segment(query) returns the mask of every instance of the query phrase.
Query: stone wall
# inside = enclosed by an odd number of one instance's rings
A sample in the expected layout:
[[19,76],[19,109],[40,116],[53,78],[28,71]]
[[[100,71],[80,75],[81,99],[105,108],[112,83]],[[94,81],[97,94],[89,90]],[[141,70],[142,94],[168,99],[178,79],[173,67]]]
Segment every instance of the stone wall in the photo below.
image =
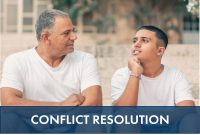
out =
[[[94,44],[91,46],[79,46],[81,45],[75,46],[76,51],[77,50],[84,51],[90,53],[96,57],[99,67],[101,77],[103,94],[103,106],[107,106],[111,105],[111,78],[117,69],[122,68],[127,66],[127,62],[131,57],[130,48],[131,50],[131,45],[94,45]],[[185,74],[188,80],[191,87],[193,96],[194,96],[196,105],[199,105],[199,46],[197,45],[185,45],[179,44],[181,45],[175,45],[169,44],[171,45],[168,45],[167,49],[162,59],[162,63],[180,70],[181,71]],[[29,45],[15,45],[17,46],[11,45],[2,45],[1,48],[1,67],[3,66],[4,61],[6,57],[13,53],[28,49],[34,46],[33,43]],[[0,76],[2,72],[2,67],[0,71]]]

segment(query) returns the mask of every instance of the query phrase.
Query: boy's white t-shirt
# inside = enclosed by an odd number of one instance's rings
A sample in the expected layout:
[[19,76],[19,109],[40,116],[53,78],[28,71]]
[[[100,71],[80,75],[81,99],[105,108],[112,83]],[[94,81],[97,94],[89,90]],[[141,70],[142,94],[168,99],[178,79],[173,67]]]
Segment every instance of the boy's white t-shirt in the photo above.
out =
[[[189,84],[184,74],[180,71],[171,67],[164,65],[164,69],[162,73],[158,76],[154,78],[150,78],[143,75],[141,75],[141,79],[142,78],[139,82],[138,105],[139,106],[174,106],[181,101],[188,100],[192,100],[194,101]],[[129,79],[131,72],[128,67],[126,67],[116,71],[112,78],[112,102],[113,102],[119,98],[122,94],[125,89]]]
[[3,71],[1,83],[1,87],[8,87],[16,89],[23,92],[23,98],[38,101],[60,102],[65,100],[73,93],[77,94],[81,94],[85,89],[91,86],[97,85],[101,85],[99,72],[97,63],[95,58],[90,54],[84,52],[78,51],[74,51],[73,53],[67,54],[58,67],[53,68],[46,63],[38,54],[34,47],[32,49],[10,55],[5,61]]

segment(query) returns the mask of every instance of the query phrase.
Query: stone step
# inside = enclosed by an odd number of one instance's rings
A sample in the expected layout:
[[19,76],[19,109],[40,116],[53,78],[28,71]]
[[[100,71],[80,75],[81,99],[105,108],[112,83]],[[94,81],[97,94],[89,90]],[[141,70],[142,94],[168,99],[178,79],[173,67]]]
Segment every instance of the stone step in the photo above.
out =
[[[119,46],[79,46],[78,45],[77,50],[85,51],[90,53],[96,57],[101,69],[103,64],[104,65],[108,68],[113,68],[111,67],[117,68],[121,68],[127,65],[127,61],[131,58],[131,56],[129,52],[130,44],[129,46],[125,45],[121,45]],[[198,66],[199,60],[198,49],[198,45],[169,45],[167,48],[165,55],[163,56],[162,63],[173,67],[179,69],[179,67],[184,67],[192,70],[195,69],[199,69],[199,64]],[[11,46],[7,46],[1,47],[1,65],[3,65],[4,61],[9,55],[20,51],[26,50],[29,48],[26,46],[18,46],[20,47],[15,46]]]
[[[93,56],[102,58],[109,57],[131,57],[131,49],[132,45],[97,45],[95,46],[75,46],[75,49],[82,51],[89,52],[87,53],[97,54]],[[165,52],[164,56],[181,56],[194,57],[198,57],[199,55],[199,46],[197,45],[190,45],[178,44],[180,45],[169,44]],[[96,49],[96,53],[95,51]],[[94,51],[91,51],[92,50]]]
[[[93,55],[98,58],[102,58],[119,57],[131,57],[131,49],[132,45],[106,45],[86,46],[76,46],[75,44],[75,49],[81,51],[87,52],[92,54]],[[169,44],[165,52],[164,56],[181,56],[194,57],[198,57],[199,55],[199,46],[197,45],[175,45]],[[1,54],[2,54],[6,53],[7,55],[10,54],[28,49],[29,49],[37,45],[35,42],[33,43],[26,44],[24,45],[18,44],[12,45],[14,44],[8,44],[1,46]]]
[[[171,56],[164,56],[161,63],[172,67],[180,70],[187,69],[194,70],[198,70],[199,68],[199,57],[194,57],[176,56],[177,57]],[[127,67],[128,63],[128,60],[131,58],[129,57],[117,57],[113,58],[97,58],[97,61],[99,66],[99,70],[115,70],[120,68]]]

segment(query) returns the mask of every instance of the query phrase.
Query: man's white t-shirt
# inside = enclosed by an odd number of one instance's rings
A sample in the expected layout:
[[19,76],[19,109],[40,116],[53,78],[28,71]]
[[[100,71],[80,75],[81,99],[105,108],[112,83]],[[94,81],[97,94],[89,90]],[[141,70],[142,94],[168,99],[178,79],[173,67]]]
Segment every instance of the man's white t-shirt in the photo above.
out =
[[101,85],[99,72],[97,63],[95,58],[90,54],[84,52],[78,51],[74,51],[73,53],[67,54],[58,67],[52,67],[47,64],[38,54],[34,47],[32,49],[10,55],[5,61],[3,69],[2,79],[1,83],[1,87],[8,87],[16,89],[23,92],[23,98],[37,101],[56,102],[60,102],[65,100],[73,93],[77,94],[81,94],[85,89],[91,86],[97,85]]
[[[154,78],[150,78],[143,75],[141,75],[141,79],[142,78],[139,82],[139,83],[138,104],[136,105],[141,106],[174,106],[181,101],[188,100],[192,100],[194,101],[189,84],[184,74],[180,71],[171,67],[164,65],[164,69],[162,73],[158,76]],[[131,72],[128,67],[126,67],[116,71],[112,78],[112,100],[113,102],[119,98],[122,94],[125,89],[129,79]]]

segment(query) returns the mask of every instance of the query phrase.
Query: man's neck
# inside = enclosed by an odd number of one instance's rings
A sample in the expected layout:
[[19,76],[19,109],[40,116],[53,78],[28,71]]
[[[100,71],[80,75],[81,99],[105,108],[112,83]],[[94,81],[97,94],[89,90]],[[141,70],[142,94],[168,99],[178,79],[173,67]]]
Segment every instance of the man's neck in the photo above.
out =
[[154,78],[160,75],[164,69],[164,67],[165,66],[161,65],[161,61],[153,61],[155,62],[143,63],[142,62],[143,69],[143,73],[142,74],[147,77]]
[[38,45],[36,48],[36,50],[39,55],[49,66],[54,67],[58,67],[64,58],[66,56],[59,56],[55,57],[57,56],[53,56],[43,47],[41,46],[43,45]]

